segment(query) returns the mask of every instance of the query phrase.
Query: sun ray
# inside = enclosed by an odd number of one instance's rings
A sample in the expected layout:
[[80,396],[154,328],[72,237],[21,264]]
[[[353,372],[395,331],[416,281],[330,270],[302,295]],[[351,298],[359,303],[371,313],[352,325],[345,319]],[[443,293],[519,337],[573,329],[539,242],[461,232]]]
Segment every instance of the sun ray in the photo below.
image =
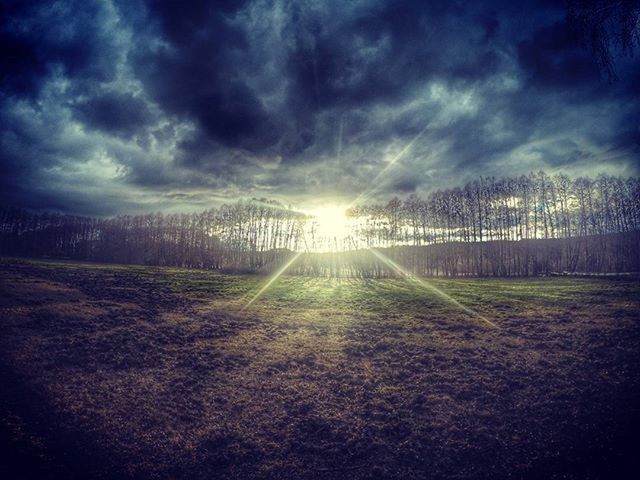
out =
[[[357,203],[370,197],[373,192],[378,188],[379,179],[385,175],[388,170],[394,166],[397,162],[424,134],[427,130],[430,124],[428,122],[419,133],[412,138],[392,159],[376,176],[371,183],[371,187],[360,194],[345,208],[340,208],[340,216],[332,212],[332,219],[339,219],[350,208],[356,205]],[[299,257],[302,252],[297,252],[284,266],[269,278],[269,279],[241,310],[243,310],[252,305]],[[491,325],[496,325],[459,303],[434,287],[417,279],[415,280],[423,284],[434,291],[442,297],[455,304],[467,312],[480,318]],[[339,134],[338,157],[341,155],[342,143],[342,118],[341,120]],[[343,228],[340,222],[336,224],[332,222],[332,229]],[[328,224],[323,217],[321,224]],[[400,270],[405,275],[412,277],[406,272]],[[392,261],[384,257],[387,263]],[[394,268],[402,268],[396,265]],[[305,236],[305,246],[306,244],[306,234]]]
[[349,204],[348,208],[355,206],[360,202],[368,199],[371,195],[379,186],[379,179],[391,168],[392,168],[403,155],[412,148],[412,146],[422,137],[431,124],[427,123],[424,128],[409,141],[402,149],[374,178],[370,183],[371,187],[361,193]]
[[299,258],[302,252],[297,252],[277,271],[272,275],[269,279],[253,297],[247,303],[240,311],[243,311],[253,304],[284,272]]
[[433,292],[441,298],[454,305],[470,315],[477,318],[495,328],[499,329],[500,327],[483,316],[462,304],[447,294],[425,280],[416,276],[380,252],[375,249],[371,248],[369,250],[379,259],[406,278]]

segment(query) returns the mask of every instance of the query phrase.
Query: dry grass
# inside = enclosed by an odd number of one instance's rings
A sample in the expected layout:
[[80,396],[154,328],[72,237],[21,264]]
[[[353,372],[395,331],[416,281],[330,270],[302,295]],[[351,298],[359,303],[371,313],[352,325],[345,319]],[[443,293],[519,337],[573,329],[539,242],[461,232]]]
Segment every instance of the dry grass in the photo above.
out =
[[640,281],[632,279],[439,280],[432,284],[500,326],[495,330],[417,286],[401,280],[348,280],[284,277],[247,311],[241,309],[265,278],[173,269],[70,264],[3,260],[0,272],[0,375],[0,427],[7,474],[16,478],[356,478],[622,478],[635,467],[640,386]]

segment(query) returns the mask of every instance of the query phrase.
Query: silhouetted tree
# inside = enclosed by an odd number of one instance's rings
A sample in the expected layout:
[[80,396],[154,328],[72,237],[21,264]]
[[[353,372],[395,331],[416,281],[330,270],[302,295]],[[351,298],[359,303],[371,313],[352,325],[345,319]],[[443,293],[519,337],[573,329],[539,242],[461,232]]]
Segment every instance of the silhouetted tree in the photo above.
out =
[[640,0],[567,0],[569,24],[578,31],[584,43],[595,55],[600,66],[610,78],[615,78],[615,63],[613,50],[618,49],[624,54],[633,55],[640,44]]

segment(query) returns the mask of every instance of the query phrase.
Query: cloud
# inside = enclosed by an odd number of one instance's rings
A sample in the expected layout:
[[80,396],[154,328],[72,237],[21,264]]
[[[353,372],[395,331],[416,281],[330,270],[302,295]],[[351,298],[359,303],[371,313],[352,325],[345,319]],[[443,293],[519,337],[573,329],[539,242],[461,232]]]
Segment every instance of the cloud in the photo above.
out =
[[600,79],[596,62],[567,25],[562,2],[523,1],[517,5],[501,0],[471,4],[456,1],[376,0],[305,2],[274,0],[165,2],[152,0],[5,1],[0,12],[0,42],[4,51],[0,81],[0,200],[3,204],[102,215],[162,209],[180,210],[207,207],[209,202],[264,196],[302,204],[323,199],[348,202],[365,190],[380,200],[456,185],[481,175],[515,175],[542,168],[579,174],[599,171],[637,175],[640,162],[640,107],[637,99],[640,69],[631,59],[620,61],[616,83]]
[[147,103],[140,98],[127,93],[110,92],[76,102],[72,108],[75,119],[87,127],[126,138],[130,138],[144,128],[152,123],[153,117]]
[[599,70],[589,53],[582,47],[579,35],[563,20],[542,27],[533,34],[532,38],[521,41],[518,45],[518,59],[528,80],[535,85],[543,87],[556,88],[574,88],[590,84],[599,79]]
[[9,53],[3,59],[4,74],[2,79],[3,95],[35,96],[46,81],[57,74],[76,81],[78,86],[90,82],[107,82],[114,79],[118,55],[116,38],[112,33],[112,27],[110,5],[105,2],[89,2],[68,0],[63,2],[32,1],[28,2],[12,1],[5,2],[0,13],[2,28],[0,39],[2,51]]

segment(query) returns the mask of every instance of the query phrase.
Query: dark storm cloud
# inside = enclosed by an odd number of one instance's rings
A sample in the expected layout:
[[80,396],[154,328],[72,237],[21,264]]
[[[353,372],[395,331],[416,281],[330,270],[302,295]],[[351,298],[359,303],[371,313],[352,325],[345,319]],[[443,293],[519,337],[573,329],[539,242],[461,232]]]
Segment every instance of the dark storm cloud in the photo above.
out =
[[[170,2],[148,2],[149,14],[156,24],[162,37],[168,44],[153,51],[142,49],[136,51],[134,57],[134,69],[146,86],[150,95],[166,113],[195,122],[204,135],[201,140],[203,145],[195,146],[193,140],[184,144],[196,149],[208,148],[207,139],[215,140],[226,146],[241,147],[251,151],[259,151],[276,143],[278,139],[276,123],[248,87],[236,65],[243,63],[242,58],[248,47],[243,28],[230,24],[228,16],[241,6],[240,2],[213,3],[205,0],[185,4]],[[199,157],[187,159],[190,163],[199,164]]]
[[[0,44],[3,48],[0,104],[0,201],[4,204],[87,213],[108,214],[159,209],[201,208],[222,198],[270,196],[302,203],[317,197],[347,200],[372,187],[380,199],[455,185],[481,175],[512,175],[542,168],[574,174],[591,174],[601,171],[619,174],[638,174],[640,110],[637,99],[640,69],[633,61],[620,60],[618,81],[603,81],[594,59],[565,20],[564,2],[544,1],[470,3],[451,1],[299,1],[268,0],[234,1],[65,0],[61,1],[3,1],[1,11]],[[371,182],[396,157],[397,161],[371,186]]]
[[152,122],[153,117],[145,101],[130,94],[121,94],[117,92],[108,92],[76,103],[73,107],[74,117],[87,127],[126,137],[130,137]]
[[532,38],[521,41],[518,45],[518,59],[528,80],[537,85],[552,88],[567,88],[590,84],[599,80],[599,72],[597,66],[588,52],[583,49],[577,32],[564,20],[541,28],[534,33]]
[[114,65],[117,54],[107,26],[101,23],[105,8],[103,2],[68,1],[64,2],[7,0],[3,3],[0,15],[2,28],[0,35],[0,48],[3,52],[2,61],[2,95],[34,96],[38,93],[42,85],[53,73],[54,69],[59,68],[64,75],[82,84],[88,81],[107,82],[114,78]]

